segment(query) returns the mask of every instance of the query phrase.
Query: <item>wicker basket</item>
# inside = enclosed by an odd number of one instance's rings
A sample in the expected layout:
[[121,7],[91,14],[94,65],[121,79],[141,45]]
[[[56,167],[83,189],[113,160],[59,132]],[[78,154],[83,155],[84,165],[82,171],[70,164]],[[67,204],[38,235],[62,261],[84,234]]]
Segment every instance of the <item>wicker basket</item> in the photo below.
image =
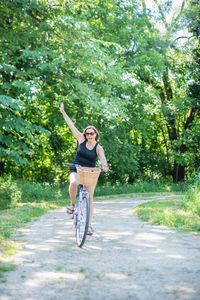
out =
[[77,171],[79,184],[90,186],[95,186],[98,180],[98,178],[100,174],[101,170],[97,168],[83,167],[79,167],[81,166],[77,167]]

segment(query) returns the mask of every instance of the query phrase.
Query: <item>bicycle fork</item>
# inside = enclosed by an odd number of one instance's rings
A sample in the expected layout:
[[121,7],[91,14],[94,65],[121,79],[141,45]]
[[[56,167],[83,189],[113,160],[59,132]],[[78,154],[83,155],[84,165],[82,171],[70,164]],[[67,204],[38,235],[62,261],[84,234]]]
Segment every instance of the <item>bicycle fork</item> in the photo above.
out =
[[87,191],[86,190],[85,186],[83,186],[80,191],[77,204],[77,216],[76,214],[77,220],[76,219],[77,225],[83,220],[84,214],[84,198],[89,198],[89,195]]

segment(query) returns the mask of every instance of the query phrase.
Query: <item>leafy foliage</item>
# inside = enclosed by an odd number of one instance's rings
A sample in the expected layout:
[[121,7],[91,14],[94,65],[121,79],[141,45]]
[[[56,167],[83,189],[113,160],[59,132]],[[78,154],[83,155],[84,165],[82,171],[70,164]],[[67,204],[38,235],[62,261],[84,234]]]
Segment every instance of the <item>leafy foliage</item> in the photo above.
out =
[[7,96],[0,95],[0,113],[2,118],[0,121],[0,146],[1,144],[0,153],[0,160],[13,160],[15,164],[25,164],[27,156],[30,156],[34,154],[33,150],[35,144],[42,144],[42,141],[38,137],[39,133],[41,135],[49,134],[46,130],[41,127],[26,121],[21,114],[22,106],[19,101],[17,101]]
[[184,210],[189,211],[190,211],[194,214],[196,214],[200,216],[200,172],[197,172],[194,177],[194,181],[192,185],[191,185],[187,194],[185,198],[184,199],[182,206]]
[[16,183],[11,180],[11,176],[10,176],[6,178],[0,178],[0,208],[1,210],[9,208],[13,206],[18,202],[21,200],[21,192],[18,188],[16,184]]
[[[14,0],[0,2],[0,16],[2,21],[0,27],[0,173],[11,173],[16,177],[46,182],[62,182],[67,180],[68,172],[63,166],[64,161],[72,161],[76,148],[76,142],[59,113],[60,102],[64,102],[66,111],[80,131],[90,124],[94,125],[100,132],[101,138],[100,142],[103,146],[110,166],[110,173],[100,179],[101,183],[106,181],[113,182],[132,183],[139,178],[147,180],[162,177],[173,178],[174,183],[192,175],[199,163],[199,143],[198,139],[199,121],[198,77],[197,72],[198,61],[194,59],[193,52],[198,36],[196,35],[198,18],[191,22],[191,29],[194,33],[193,40],[187,39],[184,44],[179,43],[180,34],[179,29],[184,26],[183,17],[186,10],[184,4],[173,16],[170,22],[164,17],[172,8],[172,3],[168,1],[160,6],[156,14],[146,8],[146,2],[109,0],[105,1],[94,0],[82,1],[42,1]],[[164,31],[158,29],[157,23],[163,24]]]

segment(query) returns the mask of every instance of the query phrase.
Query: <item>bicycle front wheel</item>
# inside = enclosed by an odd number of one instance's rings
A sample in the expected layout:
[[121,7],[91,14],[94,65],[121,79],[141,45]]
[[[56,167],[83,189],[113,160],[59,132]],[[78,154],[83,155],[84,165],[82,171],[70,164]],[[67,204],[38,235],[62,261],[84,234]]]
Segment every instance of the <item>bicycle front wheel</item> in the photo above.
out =
[[77,214],[78,212],[76,227],[76,237],[77,245],[80,247],[82,247],[86,239],[87,233],[88,232],[89,218],[90,213],[89,198],[87,197],[83,197],[80,202],[77,208],[78,209]]

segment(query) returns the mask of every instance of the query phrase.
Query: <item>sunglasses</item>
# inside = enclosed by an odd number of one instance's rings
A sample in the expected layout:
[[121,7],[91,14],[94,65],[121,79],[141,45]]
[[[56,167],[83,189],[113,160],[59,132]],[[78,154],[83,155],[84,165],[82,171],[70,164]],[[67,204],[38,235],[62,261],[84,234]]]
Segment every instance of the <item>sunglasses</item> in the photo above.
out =
[[92,136],[96,133],[94,132],[86,132],[86,135],[90,135]]

